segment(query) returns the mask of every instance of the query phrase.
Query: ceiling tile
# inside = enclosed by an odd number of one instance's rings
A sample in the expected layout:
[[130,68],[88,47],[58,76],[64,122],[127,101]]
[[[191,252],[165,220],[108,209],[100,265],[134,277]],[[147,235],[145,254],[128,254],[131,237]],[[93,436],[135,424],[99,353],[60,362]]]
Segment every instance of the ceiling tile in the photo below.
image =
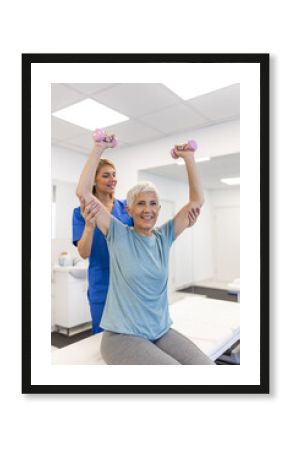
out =
[[54,112],[58,110],[66,107],[79,101],[85,97],[68,86],[61,83],[51,83],[51,111]]
[[65,85],[68,86],[73,89],[86,96],[91,96],[91,95],[111,88],[118,85],[119,84],[113,83],[69,83]]
[[89,131],[82,134],[66,140],[68,143],[79,147],[84,149],[86,152],[91,150],[93,145],[92,133]]
[[74,151],[76,151],[83,154],[87,155],[91,152],[89,150],[79,146],[75,145],[74,144],[67,141],[59,141],[53,145],[57,146],[55,147],[59,147]]
[[240,84],[235,84],[224,88],[190,100],[187,103],[196,110],[200,112],[211,120],[216,121],[230,119],[234,117],[239,117],[240,111]]
[[116,125],[109,128],[109,131],[117,135],[117,139],[129,144],[161,138],[163,135],[162,133],[145,125],[139,123],[133,120],[129,120],[131,121],[124,122]]
[[181,102],[181,99],[162,84],[156,83],[122,83],[106,91],[93,95],[96,100],[132,118],[136,118],[153,111],[155,111],[175,104]]
[[155,128],[164,133],[173,133],[184,130],[208,125],[209,121],[196,112],[186,105],[182,104],[177,105],[163,110],[143,117],[140,120],[142,123],[147,124]]
[[77,126],[65,121],[58,118],[52,116],[51,119],[51,131],[52,139],[57,140],[62,140],[71,139],[75,137],[86,133],[88,131],[83,128]]

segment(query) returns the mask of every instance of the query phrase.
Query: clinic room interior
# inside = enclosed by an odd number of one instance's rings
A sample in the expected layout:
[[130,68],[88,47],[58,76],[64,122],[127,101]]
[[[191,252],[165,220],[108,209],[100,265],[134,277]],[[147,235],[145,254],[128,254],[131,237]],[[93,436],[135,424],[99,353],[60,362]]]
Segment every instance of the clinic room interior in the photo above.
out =
[[240,85],[238,81],[217,80],[216,85],[206,78],[190,87],[157,83],[117,83],[111,84],[95,83],[56,83],[51,85],[51,219],[51,281],[52,285],[51,308],[51,355],[53,364],[105,364],[98,349],[101,333],[93,334],[87,294],[87,279],[88,259],[82,259],[72,241],[72,211],[79,206],[76,188],[80,175],[93,146],[92,132],[98,128],[114,134],[118,143],[117,147],[107,150],[104,156],[114,163],[117,173],[116,199],[126,199],[127,190],[140,181],[150,181],[158,188],[161,208],[156,227],[172,218],[188,200],[187,172],[182,158],[173,158],[171,152],[174,145],[186,143],[193,139],[197,142],[195,157],[205,200],[196,223],[187,229],[171,248],[168,282],[169,309],[174,328],[183,333],[197,345],[218,365],[240,364]]

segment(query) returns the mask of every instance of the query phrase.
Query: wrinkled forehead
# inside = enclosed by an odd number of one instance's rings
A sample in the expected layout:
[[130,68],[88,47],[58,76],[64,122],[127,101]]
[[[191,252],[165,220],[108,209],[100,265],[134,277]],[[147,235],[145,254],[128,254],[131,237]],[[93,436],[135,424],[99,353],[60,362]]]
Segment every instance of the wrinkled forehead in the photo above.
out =
[[148,191],[144,192],[141,192],[135,195],[134,202],[137,202],[142,200],[146,201],[150,201],[153,200],[157,202],[158,202],[158,198],[156,193],[153,191]]

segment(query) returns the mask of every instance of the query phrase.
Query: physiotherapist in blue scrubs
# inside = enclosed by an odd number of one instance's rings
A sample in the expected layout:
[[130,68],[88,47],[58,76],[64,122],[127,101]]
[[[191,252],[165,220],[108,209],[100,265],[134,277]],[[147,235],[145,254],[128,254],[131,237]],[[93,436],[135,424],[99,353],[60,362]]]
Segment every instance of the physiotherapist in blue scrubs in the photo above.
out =
[[[82,202],[80,207],[74,209],[73,214],[73,243],[78,249],[80,256],[85,259],[89,257],[88,280],[88,290],[87,294],[92,318],[92,330],[93,334],[103,331],[100,327],[100,323],[107,295],[109,283],[109,256],[106,239],[99,229],[95,225],[90,214],[86,213],[84,206]],[[115,199],[114,195],[117,182],[115,165],[108,159],[100,159],[95,175],[95,184],[93,188],[93,193],[102,203],[109,212],[121,222],[126,225],[133,226],[133,221],[126,211],[126,201]]]

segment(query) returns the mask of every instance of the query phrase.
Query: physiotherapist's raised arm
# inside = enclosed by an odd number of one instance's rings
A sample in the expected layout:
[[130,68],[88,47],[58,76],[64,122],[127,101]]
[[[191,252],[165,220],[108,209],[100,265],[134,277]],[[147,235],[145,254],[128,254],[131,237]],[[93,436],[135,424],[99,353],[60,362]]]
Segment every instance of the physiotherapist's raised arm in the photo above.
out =
[[91,215],[95,225],[101,230],[103,234],[107,235],[108,230],[110,223],[111,215],[102,204],[92,193],[95,175],[100,159],[105,149],[112,147],[111,142],[94,142],[93,148],[89,156],[81,173],[77,187],[76,193],[81,203],[81,207],[84,208],[86,213]]

